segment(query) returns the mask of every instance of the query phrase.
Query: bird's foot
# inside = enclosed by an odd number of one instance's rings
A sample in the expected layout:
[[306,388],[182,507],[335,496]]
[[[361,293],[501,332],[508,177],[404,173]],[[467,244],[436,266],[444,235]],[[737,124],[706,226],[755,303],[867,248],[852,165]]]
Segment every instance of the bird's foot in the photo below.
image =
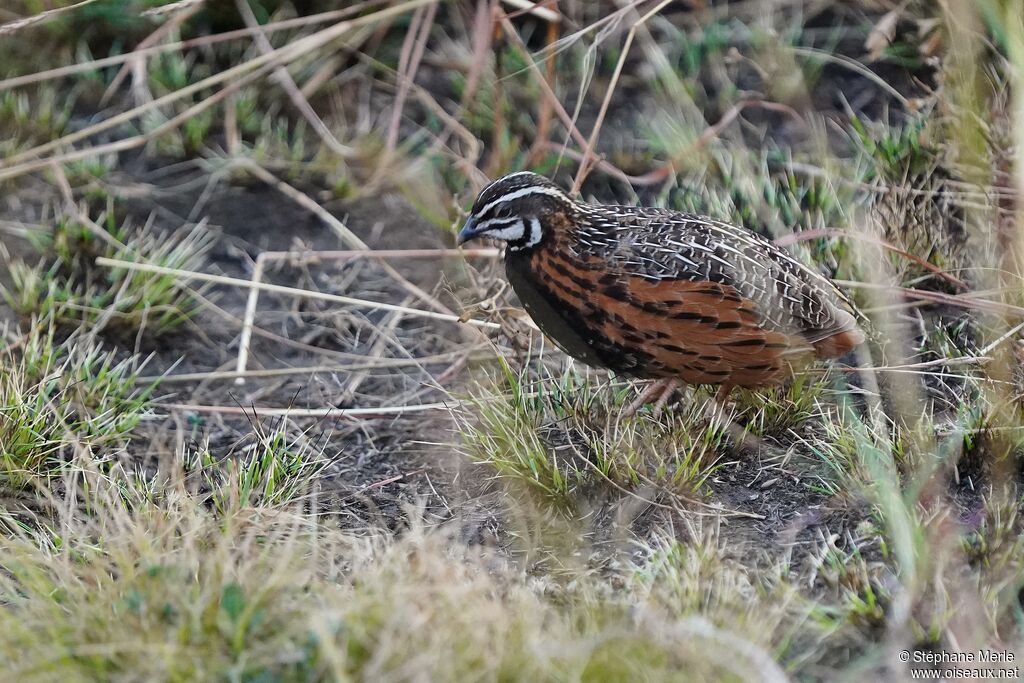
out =
[[669,379],[664,382],[664,387],[661,392],[652,409],[653,418],[659,418],[664,407],[672,397],[680,383],[678,379]]
[[627,418],[635,416],[642,408],[653,400],[652,414],[654,418],[659,418],[664,407],[670,399],[679,384],[679,380],[674,378],[669,378],[651,382],[641,393],[622,413],[622,417]]

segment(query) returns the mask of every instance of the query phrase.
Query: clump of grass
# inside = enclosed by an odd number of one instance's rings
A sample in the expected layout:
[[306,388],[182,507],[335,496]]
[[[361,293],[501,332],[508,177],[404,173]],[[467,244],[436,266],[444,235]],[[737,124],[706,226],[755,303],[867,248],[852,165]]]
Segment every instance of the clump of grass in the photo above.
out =
[[186,452],[183,462],[184,473],[198,482],[199,490],[207,492],[214,507],[223,512],[235,507],[270,507],[284,505],[311,491],[327,464],[323,456],[322,446],[309,439],[307,434],[292,434],[283,421],[275,425],[253,422],[253,432],[226,457],[218,458],[207,449],[193,449]]
[[983,504],[974,527],[969,529],[963,538],[963,546],[967,559],[972,565],[981,566],[990,570],[1003,571],[1014,564],[1018,558],[1024,557],[1024,522],[1021,518],[1021,511],[1024,497],[1017,495],[994,495],[991,491],[983,498]]
[[718,452],[725,439],[730,418],[720,414],[705,415],[701,404],[693,402],[676,411],[669,410],[658,421],[645,414],[633,420],[619,420],[620,399],[608,385],[598,388],[571,368],[555,376],[542,371],[539,381],[532,380],[527,368],[517,372],[501,359],[503,374],[496,390],[478,393],[472,400],[474,419],[465,419],[462,434],[465,452],[472,461],[492,467],[499,476],[513,482],[522,482],[561,503],[570,505],[574,497],[595,489],[631,489],[652,485],[674,492],[698,492],[716,467]]
[[[861,158],[861,180],[879,187],[870,197],[873,218],[881,229],[881,237],[896,248],[956,275],[968,264],[966,247],[967,237],[966,214],[958,194],[955,171],[944,164],[943,153],[936,143],[935,129],[942,123],[919,114],[900,127],[872,125],[852,116],[851,122],[858,145],[857,153]],[[922,265],[897,252],[889,252],[890,271],[901,281],[919,287],[948,288],[948,284]]]
[[699,614],[724,632],[773,650],[781,660],[787,659],[797,631],[803,631],[802,638],[821,637],[827,632],[807,620],[812,607],[799,599],[797,589],[788,578],[790,570],[784,563],[767,559],[754,566],[738,561],[737,548],[728,549],[716,529],[698,529],[693,540],[684,541],[663,537],[658,538],[653,546],[647,547],[645,560],[632,569],[626,582],[631,594],[642,603],[675,616]]
[[884,628],[893,597],[892,590],[896,584],[884,536],[870,521],[865,520],[856,530],[846,535],[844,547],[838,547],[835,536],[824,539],[820,566],[816,573],[817,579],[835,595],[835,605],[820,605],[815,608],[815,616],[823,622],[839,626],[844,624],[852,626],[868,635],[880,633]]
[[813,372],[799,373],[783,385],[763,388],[756,391],[737,389],[734,398],[737,404],[741,406],[740,419],[744,421],[747,432],[756,436],[777,435],[791,429],[797,429],[819,412],[818,405],[828,388],[829,379],[824,375]]
[[198,228],[181,235],[155,234],[146,229],[129,236],[127,226],[117,227],[112,221],[107,224],[111,239],[101,239],[95,228],[70,221],[57,224],[48,252],[52,259],[33,266],[17,260],[10,264],[12,286],[2,292],[8,303],[16,312],[26,317],[34,316],[67,325],[135,332],[145,329],[155,334],[162,334],[178,328],[195,314],[198,304],[188,288],[173,275],[97,266],[94,261],[100,256],[118,260],[144,263],[178,269],[194,269],[200,266],[211,243],[210,235]]
[[31,96],[27,93],[8,90],[0,94],[0,129],[5,131],[4,139],[0,141],[0,157],[9,156],[37,144],[41,144],[60,137],[65,131],[73,109],[74,98],[63,95],[54,88],[43,88],[37,95]]
[[141,389],[134,382],[145,363],[132,356],[118,360],[117,353],[98,344],[73,337],[57,343],[53,326],[35,325],[18,346],[0,350],[0,478],[13,485],[20,486],[53,473],[60,465],[68,448],[73,444],[93,447],[123,441],[150,411],[156,383]]
[[[50,532],[24,532],[1,538],[4,559],[0,590],[5,603],[0,612],[5,631],[4,657],[13,674],[100,680],[132,675],[152,680],[192,680],[227,677],[231,671],[245,678],[289,673],[297,679],[310,680],[308,668],[315,665],[316,637],[311,616],[324,592],[309,593],[314,584],[330,590],[330,562],[321,577],[313,557],[330,557],[347,564],[362,541],[336,534],[318,537],[315,547],[309,532],[291,526],[282,515],[243,514],[237,507],[224,519],[184,492],[165,489],[154,500],[149,483],[131,478],[115,482],[92,476],[89,490],[82,491],[91,514],[75,516],[71,528]],[[56,637],[64,644],[58,656],[41,643]],[[113,642],[138,644],[127,651],[102,646]]]
[[927,114],[922,113],[914,116],[902,125],[895,126],[867,121],[855,115],[850,117],[850,125],[860,151],[870,161],[862,167],[862,180],[868,182],[877,178],[888,181],[899,181],[935,170],[936,158],[941,151],[929,143],[935,137],[928,135],[930,119]]
[[48,470],[55,460],[63,444],[60,426],[68,417],[69,406],[42,385],[41,380],[33,380],[23,367],[14,365],[6,357],[0,367],[0,479],[17,487],[24,484],[40,473]]
[[773,230],[793,231],[842,225],[846,222],[845,208],[852,195],[820,179],[801,177],[790,171],[781,172],[774,169],[790,161],[780,154],[771,152],[756,153],[745,147],[719,143],[709,154],[709,166],[690,182],[670,188],[665,205],[676,210],[706,214],[744,226],[773,238]]
[[[883,461],[892,465],[894,474],[907,480],[906,484],[917,486],[937,472],[944,471],[952,474],[960,469],[975,470],[991,465],[995,452],[990,442],[991,410],[976,392],[977,387],[969,387],[967,393],[976,397],[973,403],[964,403],[954,412],[947,414],[924,410],[916,418],[895,419],[876,407],[870,414],[858,415],[847,406],[827,411],[821,423],[822,434],[809,442],[811,452],[825,464],[828,472],[821,480],[825,491],[833,495],[860,496],[865,494],[866,483],[871,481],[871,464]],[[1002,443],[1018,453],[1024,447],[1020,427],[999,433]]]
[[65,389],[67,398],[76,411],[77,419],[71,426],[76,433],[92,443],[105,442],[118,439],[130,433],[150,410],[153,394],[159,384],[155,382],[139,388],[135,381],[146,363],[133,356],[119,360],[116,350],[106,350],[99,344],[73,343],[65,349],[61,367],[56,370]]

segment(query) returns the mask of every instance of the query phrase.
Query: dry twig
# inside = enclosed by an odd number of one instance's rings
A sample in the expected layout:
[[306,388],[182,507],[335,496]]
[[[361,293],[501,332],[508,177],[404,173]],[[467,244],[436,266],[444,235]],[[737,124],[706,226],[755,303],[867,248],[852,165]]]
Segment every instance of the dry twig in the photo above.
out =
[[631,26],[621,50],[619,58],[599,110],[592,132],[583,149],[583,156],[571,189],[572,194],[577,194],[588,173],[598,138],[614,92],[639,27],[646,23],[649,19],[658,14],[672,0],[663,0]]
[[464,320],[455,315],[400,306],[339,295],[325,293],[285,286],[254,282],[230,277],[164,267],[150,264],[100,257],[96,259],[97,265],[116,268],[176,276],[184,280],[198,280],[224,285],[251,288],[293,296],[329,301],[379,310],[400,311],[409,315],[471,325],[489,329],[500,329],[500,324],[478,320]]
[[64,7],[60,7],[44,11],[37,14],[0,25],[0,36],[10,34],[27,27],[47,21],[57,16],[86,6],[97,2],[97,0],[82,0],[81,2]]
[[[323,121],[317,114],[284,66],[280,66],[275,69],[273,79],[279,83],[295,107],[311,126],[326,146],[339,156],[345,157],[354,153],[351,148],[340,143]],[[236,6],[241,16],[249,28],[254,30],[254,41],[262,54],[269,54],[275,50],[258,23],[247,0],[236,0]],[[416,12],[423,11],[420,7]],[[431,8],[437,7],[431,4]]]

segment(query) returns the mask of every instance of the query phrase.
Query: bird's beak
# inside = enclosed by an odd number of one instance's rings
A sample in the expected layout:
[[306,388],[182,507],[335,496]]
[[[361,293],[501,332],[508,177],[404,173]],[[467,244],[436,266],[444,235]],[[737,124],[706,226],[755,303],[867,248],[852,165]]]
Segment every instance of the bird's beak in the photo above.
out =
[[475,218],[470,217],[459,232],[458,237],[458,245],[461,245],[479,235],[477,228]]

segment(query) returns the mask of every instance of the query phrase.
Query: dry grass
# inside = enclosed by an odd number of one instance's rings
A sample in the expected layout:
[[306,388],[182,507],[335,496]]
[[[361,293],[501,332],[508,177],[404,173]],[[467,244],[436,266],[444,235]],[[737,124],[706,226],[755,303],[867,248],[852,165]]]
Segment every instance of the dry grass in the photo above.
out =
[[[537,588],[501,556],[461,545],[445,532],[414,528],[399,541],[376,534],[355,536],[293,506],[275,509],[233,505],[215,512],[174,483],[140,490],[81,470],[72,477],[89,485],[79,491],[84,509],[62,518],[54,529],[32,530],[7,517],[1,590],[9,599],[0,617],[5,633],[6,673],[16,679],[194,680],[227,678],[288,680],[407,679],[423,676],[438,680],[529,678],[612,681],[639,676],[679,678],[684,671],[746,679],[766,663],[774,673],[766,652],[734,632],[718,630],[711,622],[675,618],[654,607],[655,591],[693,590],[704,575],[683,578],[667,554],[637,576],[637,589],[645,595],[633,608],[589,578],[572,587]],[[736,648],[735,659],[707,656]]]

